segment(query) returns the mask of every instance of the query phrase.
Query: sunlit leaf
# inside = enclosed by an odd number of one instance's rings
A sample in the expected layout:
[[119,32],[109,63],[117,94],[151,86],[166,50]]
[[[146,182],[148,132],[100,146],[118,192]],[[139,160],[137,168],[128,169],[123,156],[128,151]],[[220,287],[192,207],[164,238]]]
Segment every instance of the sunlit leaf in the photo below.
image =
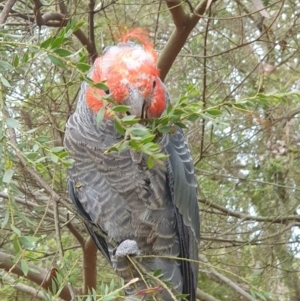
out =
[[65,149],[64,148],[63,146],[57,146],[52,148],[51,147],[50,151],[56,153],[60,152]]
[[48,56],[51,62],[55,65],[62,68],[62,69],[66,69],[66,67],[63,61],[60,59],[50,54],[48,54]]
[[21,269],[24,275],[27,276],[28,272],[29,268],[28,270],[28,265],[26,261],[25,260],[21,260]]
[[11,224],[11,228],[13,231],[14,232],[19,236],[21,236],[21,232],[20,229],[16,228],[13,224]]
[[14,170],[12,169],[7,169],[4,174],[2,180],[3,183],[5,183],[9,184],[13,176],[14,172]]
[[219,115],[223,113],[219,110],[217,109],[208,109],[210,110],[206,110],[205,112],[211,115]]
[[106,108],[102,107],[101,108],[98,112],[96,118],[96,122],[98,127],[102,122],[104,118],[105,114],[105,109]]
[[76,66],[80,71],[85,72],[89,71],[91,67],[90,65],[83,63],[77,63]]
[[18,128],[20,127],[20,123],[16,120],[13,118],[8,118],[5,120],[8,127],[9,126],[11,128]]
[[1,69],[3,70],[10,71],[14,70],[14,67],[12,65],[5,61],[1,61],[0,59],[0,71]]

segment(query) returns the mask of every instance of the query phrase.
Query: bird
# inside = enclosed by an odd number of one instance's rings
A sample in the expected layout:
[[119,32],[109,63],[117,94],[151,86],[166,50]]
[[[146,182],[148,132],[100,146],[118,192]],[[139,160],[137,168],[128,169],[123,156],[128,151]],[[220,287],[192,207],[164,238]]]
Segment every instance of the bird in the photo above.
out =
[[[159,76],[160,72],[157,66],[158,56],[147,30],[140,28],[134,28],[122,34],[118,42],[114,45],[105,48],[101,56],[97,58],[87,76],[95,83],[104,83],[108,90],[98,88],[85,81],[82,82],[76,109],[67,121],[64,139],[64,145],[74,162],[68,171],[68,188],[70,197],[79,213],[84,219],[86,227],[95,244],[120,277],[127,283],[134,277],[139,278],[138,282],[125,288],[125,295],[128,300],[149,299],[155,291],[155,297],[164,301],[174,300],[174,295],[192,301],[196,300],[196,291],[198,280],[198,248],[200,232],[199,210],[197,196],[197,185],[192,157],[182,129],[178,127],[171,133],[165,133],[156,139],[160,149],[167,157],[150,168],[147,164],[147,155],[142,153],[136,157],[130,149],[109,153],[105,151],[125,138],[116,130],[113,116],[109,112],[110,103],[105,105],[105,97],[109,96],[116,104],[129,106],[126,115],[133,115],[141,120],[157,118],[165,111],[171,99],[166,87]],[[105,110],[102,122],[97,122],[97,115],[101,109]],[[153,280],[155,272],[162,275],[158,284]],[[131,261],[136,257],[136,265]]]

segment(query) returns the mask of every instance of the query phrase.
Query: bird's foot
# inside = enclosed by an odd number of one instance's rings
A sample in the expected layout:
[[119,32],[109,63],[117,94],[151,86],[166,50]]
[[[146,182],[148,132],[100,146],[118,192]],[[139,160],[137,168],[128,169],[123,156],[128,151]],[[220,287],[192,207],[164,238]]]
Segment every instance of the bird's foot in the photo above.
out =
[[126,256],[129,255],[133,256],[136,255],[140,255],[141,253],[140,249],[139,249],[136,241],[132,240],[125,240],[117,247],[115,248],[113,252],[113,256],[117,258],[121,258]]

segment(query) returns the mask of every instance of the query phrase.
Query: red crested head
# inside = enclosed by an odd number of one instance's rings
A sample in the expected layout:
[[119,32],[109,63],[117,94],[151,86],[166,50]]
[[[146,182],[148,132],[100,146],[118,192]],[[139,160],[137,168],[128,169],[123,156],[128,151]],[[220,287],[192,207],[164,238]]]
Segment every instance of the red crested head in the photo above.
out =
[[[156,66],[157,60],[157,55],[151,42],[147,31],[143,29],[134,29],[121,36],[119,44],[108,48],[104,52],[103,56],[98,57],[94,63],[94,67],[91,74],[91,78],[96,82],[106,81],[109,91],[105,91],[111,94],[113,99],[118,103],[130,106],[130,114],[140,117],[157,117],[161,115],[167,104],[165,88],[159,77],[159,70]],[[101,98],[106,93],[102,90],[90,87],[86,93],[86,101],[88,106],[93,112],[97,113],[102,106]],[[128,41],[133,38],[139,41],[141,45]]]

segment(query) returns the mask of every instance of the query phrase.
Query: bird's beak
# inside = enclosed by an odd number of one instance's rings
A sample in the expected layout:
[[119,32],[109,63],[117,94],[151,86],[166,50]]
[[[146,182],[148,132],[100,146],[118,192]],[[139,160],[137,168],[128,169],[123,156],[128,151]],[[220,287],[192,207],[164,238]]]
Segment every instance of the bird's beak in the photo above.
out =
[[143,119],[147,117],[147,113],[146,109],[145,100],[143,96],[141,95],[139,91],[135,90],[133,90],[128,98],[124,103],[126,105],[130,106],[130,111],[129,111],[131,115],[134,115],[138,118],[142,118]]

